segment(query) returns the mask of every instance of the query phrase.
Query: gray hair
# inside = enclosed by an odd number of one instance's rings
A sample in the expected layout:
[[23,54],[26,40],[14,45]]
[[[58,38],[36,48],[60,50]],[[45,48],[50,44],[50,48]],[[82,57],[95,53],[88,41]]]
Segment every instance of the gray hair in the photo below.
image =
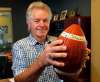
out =
[[52,18],[52,12],[49,6],[41,1],[35,1],[37,2],[33,2],[28,6],[26,14],[26,18],[27,20],[31,17],[32,13],[32,10],[36,8],[41,9],[46,9],[48,11],[49,15],[49,20],[53,19]]

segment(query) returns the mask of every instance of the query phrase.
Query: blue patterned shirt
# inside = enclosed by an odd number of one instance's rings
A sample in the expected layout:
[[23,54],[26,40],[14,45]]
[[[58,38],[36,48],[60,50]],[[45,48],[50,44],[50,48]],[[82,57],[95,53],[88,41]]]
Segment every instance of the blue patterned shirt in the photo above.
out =
[[[26,68],[31,64],[33,63],[31,62],[35,62],[34,61],[38,56],[38,54],[44,49],[45,43],[44,45],[40,44],[30,35],[31,36],[29,36],[18,41],[13,45],[12,51],[13,55],[13,60],[12,58],[13,63],[12,68],[14,76],[18,75],[19,74],[24,71],[25,67]],[[52,65],[50,66],[45,67],[45,68],[42,73],[39,77],[37,82],[62,82],[61,78],[60,80],[59,78],[54,70],[53,66]]]

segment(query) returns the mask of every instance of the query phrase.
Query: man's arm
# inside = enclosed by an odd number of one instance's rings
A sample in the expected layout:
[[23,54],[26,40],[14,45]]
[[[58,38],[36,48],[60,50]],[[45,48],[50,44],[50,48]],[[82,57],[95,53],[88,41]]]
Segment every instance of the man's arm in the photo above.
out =
[[[65,51],[66,51],[66,47],[61,45],[62,43],[62,41],[61,40],[57,40],[47,45],[46,46],[43,52],[40,53],[37,59],[35,59],[35,60],[29,67],[24,69],[24,71],[19,74],[15,77],[15,82],[36,82],[40,75],[43,70],[44,70],[45,66],[50,65],[60,66],[64,66],[64,63],[63,62],[59,62],[55,60],[52,59],[62,57],[63,58],[67,56],[68,55],[62,51]],[[63,52],[59,53],[59,51],[61,51]],[[24,61],[23,63],[25,63]]]
[[45,67],[46,66],[43,66],[41,62],[40,64],[38,60],[37,60],[34,62],[20,74],[15,77],[15,82],[36,82],[36,81],[41,73]]

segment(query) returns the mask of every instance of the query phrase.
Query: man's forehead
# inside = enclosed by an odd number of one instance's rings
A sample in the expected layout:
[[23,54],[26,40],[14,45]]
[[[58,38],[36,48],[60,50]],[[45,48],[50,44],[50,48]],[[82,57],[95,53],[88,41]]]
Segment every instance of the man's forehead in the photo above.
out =
[[32,11],[40,11],[49,12],[48,9],[44,8],[33,8]]
[[49,13],[47,11],[43,10],[33,10],[31,16],[31,18],[48,18],[49,17]]

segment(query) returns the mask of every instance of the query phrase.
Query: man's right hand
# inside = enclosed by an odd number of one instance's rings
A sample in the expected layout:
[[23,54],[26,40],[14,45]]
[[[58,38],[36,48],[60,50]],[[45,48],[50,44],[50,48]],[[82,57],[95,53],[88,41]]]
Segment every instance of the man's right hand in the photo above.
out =
[[42,51],[37,59],[38,63],[39,61],[39,64],[43,66],[48,65],[62,66],[64,66],[64,62],[60,62],[53,59],[56,58],[63,58],[67,57],[67,52],[66,54],[67,47],[61,44],[64,42],[61,40],[55,40],[57,41],[53,41],[52,43],[46,45],[46,46],[43,52]]

